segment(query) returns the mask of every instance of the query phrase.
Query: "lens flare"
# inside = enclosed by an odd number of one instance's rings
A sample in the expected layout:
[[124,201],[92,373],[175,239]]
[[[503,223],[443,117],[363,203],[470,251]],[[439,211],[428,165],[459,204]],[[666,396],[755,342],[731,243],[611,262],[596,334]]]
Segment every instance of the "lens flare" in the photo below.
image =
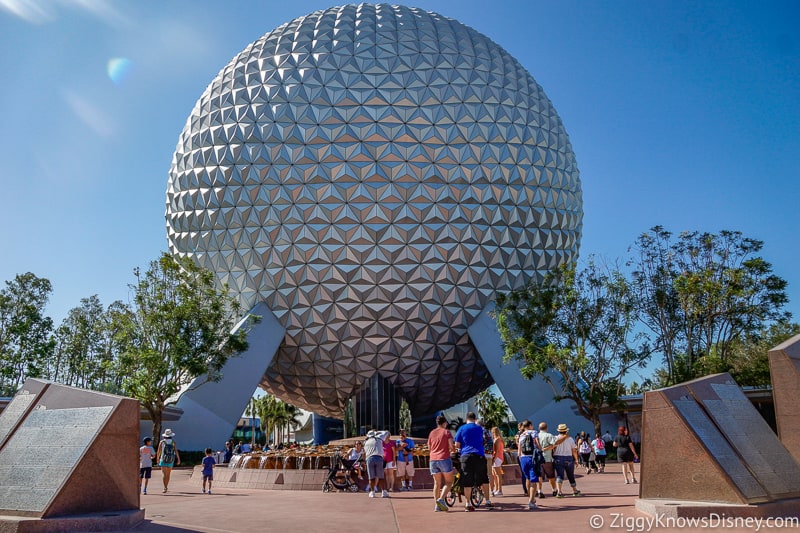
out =
[[133,65],[132,61],[126,58],[113,58],[108,61],[107,68],[107,72],[109,77],[114,83],[119,85],[127,79],[131,71]]

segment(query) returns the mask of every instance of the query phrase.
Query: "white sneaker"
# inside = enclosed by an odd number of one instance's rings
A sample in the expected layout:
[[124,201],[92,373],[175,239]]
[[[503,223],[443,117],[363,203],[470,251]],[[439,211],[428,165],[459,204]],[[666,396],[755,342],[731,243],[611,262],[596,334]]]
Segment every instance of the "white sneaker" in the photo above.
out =
[[383,490],[381,496],[383,498],[389,498],[390,496],[388,492],[389,491]]
[[369,491],[369,498],[374,498],[374,493],[373,491]]

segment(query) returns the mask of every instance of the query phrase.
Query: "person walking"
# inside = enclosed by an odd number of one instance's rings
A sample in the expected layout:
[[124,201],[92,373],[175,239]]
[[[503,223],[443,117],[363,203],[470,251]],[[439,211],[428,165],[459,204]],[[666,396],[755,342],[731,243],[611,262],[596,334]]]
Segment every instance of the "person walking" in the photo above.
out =
[[595,433],[595,439],[592,440],[591,445],[594,451],[595,457],[596,462],[599,473],[603,473],[605,468],[607,452],[605,448],[605,442],[599,433]]
[[[150,437],[146,437],[143,441],[143,445],[139,448],[140,457],[139,488],[142,492],[142,494],[147,494],[147,489],[149,481],[152,475],[152,463],[156,456],[156,452],[152,445],[152,440]],[[144,488],[142,489],[142,480],[144,483]]]
[[494,447],[492,434],[489,428],[487,428],[483,418],[477,418],[477,424],[482,428],[483,434],[483,443],[484,457],[486,461],[487,477],[489,479],[490,491],[492,495],[494,495],[493,476],[493,459]]
[[173,438],[176,434],[169,428],[165,430],[162,436],[163,437],[159,444],[157,455],[158,464],[162,471],[163,483],[163,489],[162,493],[167,493],[172,470],[175,465],[180,465],[180,456],[175,442]]
[[585,468],[585,474],[591,474],[593,470],[597,470],[595,463],[593,467],[592,457],[593,450],[588,435],[585,431],[578,434],[576,443],[578,447],[578,451],[581,465]]
[[[212,450],[210,447],[205,449],[205,456],[202,461],[202,492],[210,494],[212,493],[213,469],[214,469],[216,462],[212,454]],[[206,485],[208,488],[206,491]]]
[[539,441],[537,432],[533,430],[533,425],[531,421],[526,419],[522,422],[523,426],[523,431],[520,435],[518,453],[521,467],[527,484],[528,499],[527,510],[535,510],[537,507],[535,500],[537,485],[539,481],[538,466],[534,459],[537,447],[541,450],[541,446]]
[[553,455],[553,452],[556,448],[558,437],[548,432],[548,426],[546,422],[540,422],[538,437],[544,456],[544,463],[542,464],[538,483],[537,484],[537,492],[536,497],[543,500],[545,496],[542,490],[543,486],[543,481],[547,480],[551,486],[552,496],[556,496],[558,492],[556,485],[556,478]]
[[364,446],[369,483],[369,497],[373,499],[378,490],[381,490],[381,497],[385,498],[389,498],[388,492],[383,486],[384,475],[383,454],[383,443],[389,436],[389,431],[378,431],[370,430],[365,441]]
[[414,459],[412,450],[414,449],[414,441],[408,437],[406,429],[400,429],[400,437],[395,444],[397,452],[397,476],[401,481],[400,491],[413,490],[414,464]]
[[480,485],[486,496],[485,508],[490,509],[494,508],[490,498],[491,494],[488,490],[489,481],[483,443],[483,428],[476,423],[477,418],[474,412],[468,412],[466,416],[466,423],[459,428],[455,437],[455,445],[460,454],[460,460],[462,471],[462,487],[468,489],[466,506],[464,511],[474,511],[475,507],[471,503],[472,488]]
[[429,470],[433,479],[433,495],[435,502],[435,511],[448,511],[448,507],[445,501],[446,496],[450,492],[454,477],[454,469],[452,461],[452,454],[455,450],[455,444],[452,434],[448,428],[448,422],[442,414],[436,417],[436,428],[429,433],[428,442],[430,454]]
[[518,465],[520,473],[523,492],[523,495],[527,495],[527,482],[525,478],[524,474],[522,470],[521,464],[519,464],[519,438],[523,431],[523,426],[522,422],[518,422],[517,433],[514,438],[515,438],[515,446],[517,450]]
[[559,424],[557,430],[559,434],[558,443],[554,452],[554,464],[556,472],[557,498],[563,498],[564,496],[562,489],[563,482],[566,477],[573,491],[573,496],[581,496],[581,492],[578,490],[574,474],[575,466],[578,460],[577,445],[575,441],[569,434],[569,429],[566,424]]
[[498,427],[493,427],[491,431],[493,439],[492,470],[492,495],[495,496],[502,497],[503,474],[504,450],[505,447],[502,435]]
[[[634,461],[639,458],[631,439],[627,428],[620,426],[618,429],[618,435],[614,438],[613,445],[617,451],[617,461],[622,464],[622,472],[625,479],[625,484],[632,483],[637,483],[634,467]],[[630,482],[629,480],[630,473]]]

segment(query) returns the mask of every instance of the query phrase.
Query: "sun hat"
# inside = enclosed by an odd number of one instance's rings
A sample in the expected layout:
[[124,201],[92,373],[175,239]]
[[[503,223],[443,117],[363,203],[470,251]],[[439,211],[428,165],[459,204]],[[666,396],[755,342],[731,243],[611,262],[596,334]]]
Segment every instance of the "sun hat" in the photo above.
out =
[[367,437],[374,437],[376,436],[376,432],[373,430],[369,430],[367,434]]
[[564,423],[558,425],[557,430],[560,433],[566,433],[570,430],[569,429],[566,424],[562,424]]
[[175,436],[175,434],[170,428],[166,429],[162,436],[166,438],[170,438],[174,436]]

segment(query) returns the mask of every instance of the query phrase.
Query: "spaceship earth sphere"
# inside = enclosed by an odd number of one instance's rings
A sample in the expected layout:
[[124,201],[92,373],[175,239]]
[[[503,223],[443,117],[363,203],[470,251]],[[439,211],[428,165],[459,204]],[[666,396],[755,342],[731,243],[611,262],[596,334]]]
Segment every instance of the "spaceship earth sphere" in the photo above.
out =
[[286,329],[284,340],[265,372],[260,386],[287,401],[320,414],[341,417],[348,399],[373,374],[391,382],[416,413],[429,413],[465,400],[493,381],[466,330],[500,291],[509,291],[577,256],[582,224],[582,200],[579,174],[572,148],[559,116],[537,82],[515,59],[489,38],[453,19],[404,6],[359,4],[321,10],[290,21],[250,44],[218,73],[197,101],[179,138],[169,174],[166,207],[169,249],[215,272],[247,310],[263,301]]

